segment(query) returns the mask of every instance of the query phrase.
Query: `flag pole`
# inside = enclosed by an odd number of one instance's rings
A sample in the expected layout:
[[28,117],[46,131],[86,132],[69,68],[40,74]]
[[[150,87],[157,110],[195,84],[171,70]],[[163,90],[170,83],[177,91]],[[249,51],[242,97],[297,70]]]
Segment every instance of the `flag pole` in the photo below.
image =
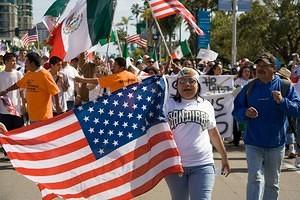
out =
[[150,2],[149,4],[149,0],[146,1],[148,2],[152,15],[152,16],[154,20],[160,34],[162,38],[164,44],[166,48],[168,55],[169,56],[171,60],[173,60],[169,49],[166,42],[165,38],[162,32],[159,24],[155,16],[154,16],[152,8]]
[[[108,68],[110,72],[111,70],[109,64],[108,53],[110,45],[110,38],[112,30],[112,29],[111,27],[110,33],[108,37],[108,41],[106,53],[106,65]],[[117,4],[117,0],[113,0],[113,8],[114,6],[113,11],[114,9],[113,13],[113,17],[112,19],[114,20],[115,11]],[[113,20],[112,23],[113,25]]]
[[115,31],[116,34],[115,34],[118,46],[119,52],[121,57],[123,57],[122,53],[123,55],[122,50],[120,43],[118,33],[119,32]]
[[38,32],[37,25],[36,23],[35,29],[36,27],[37,39],[38,51],[40,51],[40,47],[39,38]]

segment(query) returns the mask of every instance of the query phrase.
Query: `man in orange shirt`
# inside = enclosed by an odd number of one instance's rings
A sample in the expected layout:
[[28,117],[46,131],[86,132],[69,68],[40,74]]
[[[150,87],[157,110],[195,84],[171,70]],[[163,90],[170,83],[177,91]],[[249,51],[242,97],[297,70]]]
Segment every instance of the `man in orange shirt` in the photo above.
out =
[[10,91],[20,88],[26,88],[26,94],[27,106],[29,118],[31,122],[35,122],[51,118],[53,117],[52,106],[52,102],[51,97],[55,95],[55,101],[56,109],[61,111],[58,99],[59,88],[57,86],[50,73],[45,69],[41,65],[41,59],[39,55],[35,52],[31,52],[26,55],[25,67],[28,71],[21,80],[20,80],[0,93],[0,96],[6,95]]
[[113,74],[106,76],[98,78],[85,78],[77,77],[76,76],[75,81],[83,83],[97,84],[98,83],[102,88],[106,88],[109,92],[113,92],[119,89],[134,83],[138,82],[136,75],[126,70],[126,61],[123,57],[118,57],[114,59],[116,60],[112,66],[111,70]]

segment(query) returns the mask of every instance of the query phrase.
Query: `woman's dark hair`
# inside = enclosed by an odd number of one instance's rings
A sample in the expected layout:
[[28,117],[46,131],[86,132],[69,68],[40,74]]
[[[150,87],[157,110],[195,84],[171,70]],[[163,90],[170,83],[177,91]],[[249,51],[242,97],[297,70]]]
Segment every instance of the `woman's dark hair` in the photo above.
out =
[[222,67],[222,63],[220,62],[215,62],[214,64],[209,70],[206,74],[207,75],[215,75],[214,72],[214,71],[220,64]]
[[250,71],[250,75],[249,79],[251,79],[253,76],[252,70],[250,66],[245,66],[241,68],[238,73],[238,78],[242,77],[243,72],[245,69],[249,69]]
[[3,55],[3,60],[4,64],[10,60],[12,58],[16,58],[16,55],[13,53],[5,53],[4,57]]
[[[182,100],[182,98],[179,93],[177,88],[178,82],[178,78],[175,84],[176,90],[176,94],[174,95],[172,95],[172,97],[175,101],[180,103]],[[200,96],[201,90],[201,84],[200,86],[199,82],[197,82],[198,86],[198,90],[195,96],[197,96],[202,97]]]
[[38,53],[32,52],[31,52],[26,55],[26,56],[30,63],[34,63],[37,68],[41,66],[41,58]]

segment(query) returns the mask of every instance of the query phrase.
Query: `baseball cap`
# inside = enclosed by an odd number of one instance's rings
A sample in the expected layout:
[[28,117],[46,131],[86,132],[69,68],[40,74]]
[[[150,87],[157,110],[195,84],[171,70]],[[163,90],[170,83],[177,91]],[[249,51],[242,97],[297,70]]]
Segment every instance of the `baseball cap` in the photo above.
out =
[[271,64],[275,66],[275,63],[276,59],[271,53],[267,52],[264,53],[258,56],[256,60],[253,62],[256,64],[260,61],[262,61],[267,64]]
[[177,79],[184,77],[191,77],[198,81],[200,84],[200,78],[199,80],[200,76],[199,73],[195,70],[191,68],[189,68],[185,67],[181,69],[177,75]]

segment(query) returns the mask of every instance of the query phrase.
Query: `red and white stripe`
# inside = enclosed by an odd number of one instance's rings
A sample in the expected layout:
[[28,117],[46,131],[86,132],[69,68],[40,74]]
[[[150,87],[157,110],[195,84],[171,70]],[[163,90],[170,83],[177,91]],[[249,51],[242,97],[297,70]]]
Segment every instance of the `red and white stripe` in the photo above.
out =
[[153,0],[151,1],[150,2],[150,6],[152,10],[153,14],[153,16],[157,19],[161,19],[171,15],[177,14],[178,10],[177,11],[177,6],[181,6],[177,3],[180,3],[176,0]]
[[38,41],[38,35],[37,34],[33,35],[31,35],[29,36],[27,32],[21,39],[24,45],[25,46],[29,46],[29,44],[33,42]]
[[146,40],[142,38],[141,37],[139,34],[137,34],[130,36],[126,37],[127,44],[128,43],[135,43],[141,46],[141,47],[146,48],[147,46],[147,40]]
[[131,199],[151,189],[165,176],[172,173],[178,173],[182,172],[182,168],[178,151],[167,123],[158,124],[150,128],[145,135],[121,147],[102,158],[96,160],[81,129],[79,122],[73,112],[68,112],[47,122],[38,123],[27,127],[10,132],[5,135],[0,134],[0,139],[13,165],[18,172],[24,175],[31,180],[38,183],[44,200],[53,199],[58,196],[60,196],[65,199],[78,198],[95,199]]
[[154,18],[161,19],[170,16],[170,15],[179,14],[183,17],[188,24],[192,26],[195,31],[198,35],[204,35],[204,33],[199,27],[196,22],[196,20],[194,16],[186,9],[184,5],[177,0],[154,0],[150,1],[150,6],[152,10]]

